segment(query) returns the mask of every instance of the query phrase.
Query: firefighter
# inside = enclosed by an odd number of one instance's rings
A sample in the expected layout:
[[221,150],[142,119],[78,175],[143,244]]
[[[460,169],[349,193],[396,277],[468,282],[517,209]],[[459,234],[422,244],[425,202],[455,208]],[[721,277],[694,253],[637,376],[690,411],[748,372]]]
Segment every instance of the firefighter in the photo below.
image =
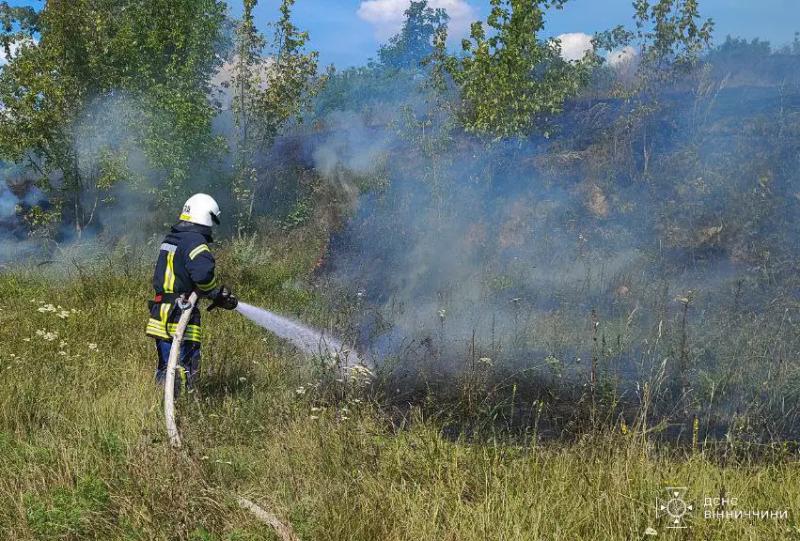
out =
[[[211,196],[200,193],[192,196],[186,202],[177,224],[172,227],[160,247],[153,277],[154,300],[150,301],[150,317],[145,334],[154,338],[158,357],[156,380],[163,385],[172,340],[181,312],[177,302],[181,297],[185,299],[194,291],[211,300],[209,311],[218,307],[232,311],[239,303],[228,287],[218,284],[215,269],[215,260],[208,246],[212,241],[212,226],[219,223],[220,210],[218,204]],[[201,330],[199,309],[195,306],[184,334],[184,341],[180,353],[176,376],[177,391],[189,389],[199,369],[200,359]]]

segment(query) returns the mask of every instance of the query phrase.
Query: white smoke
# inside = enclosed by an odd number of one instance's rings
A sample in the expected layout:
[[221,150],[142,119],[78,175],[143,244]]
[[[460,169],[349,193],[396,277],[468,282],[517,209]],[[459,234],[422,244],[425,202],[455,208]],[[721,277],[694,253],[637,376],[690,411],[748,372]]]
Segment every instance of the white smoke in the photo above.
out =
[[331,135],[318,147],[314,149],[313,156],[315,168],[326,177],[330,177],[337,169],[342,168],[359,175],[363,175],[373,172],[382,155],[388,151],[389,140],[383,130],[373,131],[366,125],[362,116],[353,112],[337,111],[328,116]]
[[18,205],[20,202],[16,195],[4,184],[0,185],[0,220],[5,220],[13,218],[16,214]]

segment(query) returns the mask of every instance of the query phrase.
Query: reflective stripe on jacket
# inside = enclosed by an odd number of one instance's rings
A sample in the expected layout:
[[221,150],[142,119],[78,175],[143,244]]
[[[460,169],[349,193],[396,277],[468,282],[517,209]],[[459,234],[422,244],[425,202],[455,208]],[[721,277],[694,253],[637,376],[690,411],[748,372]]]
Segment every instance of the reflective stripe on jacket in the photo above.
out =
[[[174,301],[176,297],[196,291],[202,296],[212,295],[218,286],[215,273],[215,260],[208,246],[213,241],[209,227],[181,221],[173,227],[160,246],[153,276],[153,286],[157,299],[163,298],[162,302],[152,302],[146,335],[166,339],[170,339],[175,332],[181,311],[176,306]],[[184,335],[186,341],[201,342],[200,311],[195,307]]]

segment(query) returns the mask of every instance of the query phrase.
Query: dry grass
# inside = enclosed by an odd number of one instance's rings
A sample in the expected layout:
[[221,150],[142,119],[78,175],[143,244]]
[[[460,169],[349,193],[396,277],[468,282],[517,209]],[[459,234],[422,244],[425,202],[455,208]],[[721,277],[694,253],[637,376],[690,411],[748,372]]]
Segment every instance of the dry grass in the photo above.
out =
[[[680,453],[654,448],[642,434],[608,431],[583,437],[574,443],[551,443],[525,447],[501,440],[470,441],[443,437],[441,426],[412,407],[400,428],[376,404],[353,391],[329,401],[314,369],[285,346],[233,313],[215,313],[208,317],[202,385],[195,394],[179,403],[179,419],[186,447],[181,453],[171,450],[164,431],[159,391],[152,380],[153,346],[142,333],[147,280],[133,280],[102,267],[80,278],[5,273],[0,279],[4,296],[0,308],[0,539],[152,539],[237,540],[273,539],[273,533],[239,508],[233,494],[238,492],[272,509],[306,540],[576,540],[645,539],[648,527],[667,538],[726,539],[800,539],[793,510],[800,508],[800,470],[793,455],[785,454],[769,460],[722,463],[699,452]],[[685,486],[696,507],[683,534],[665,531],[666,521],[656,516],[654,500],[673,485]],[[789,510],[788,520],[703,520],[703,497],[738,497],[738,510]],[[277,286],[249,290],[247,299],[298,310],[314,310],[311,298]],[[291,266],[278,261],[265,274]]]

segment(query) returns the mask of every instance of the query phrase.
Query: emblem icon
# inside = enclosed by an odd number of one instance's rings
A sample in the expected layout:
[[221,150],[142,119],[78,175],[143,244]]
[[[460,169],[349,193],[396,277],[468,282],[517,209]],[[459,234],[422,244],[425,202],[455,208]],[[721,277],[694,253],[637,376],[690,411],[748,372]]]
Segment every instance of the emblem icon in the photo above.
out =
[[666,516],[669,523],[667,527],[673,529],[686,528],[684,521],[685,516],[694,510],[693,505],[685,500],[685,496],[687,491],[687,487],[666,487],[666,499],[657,498],[656,503],[656,508],[658,516]]

